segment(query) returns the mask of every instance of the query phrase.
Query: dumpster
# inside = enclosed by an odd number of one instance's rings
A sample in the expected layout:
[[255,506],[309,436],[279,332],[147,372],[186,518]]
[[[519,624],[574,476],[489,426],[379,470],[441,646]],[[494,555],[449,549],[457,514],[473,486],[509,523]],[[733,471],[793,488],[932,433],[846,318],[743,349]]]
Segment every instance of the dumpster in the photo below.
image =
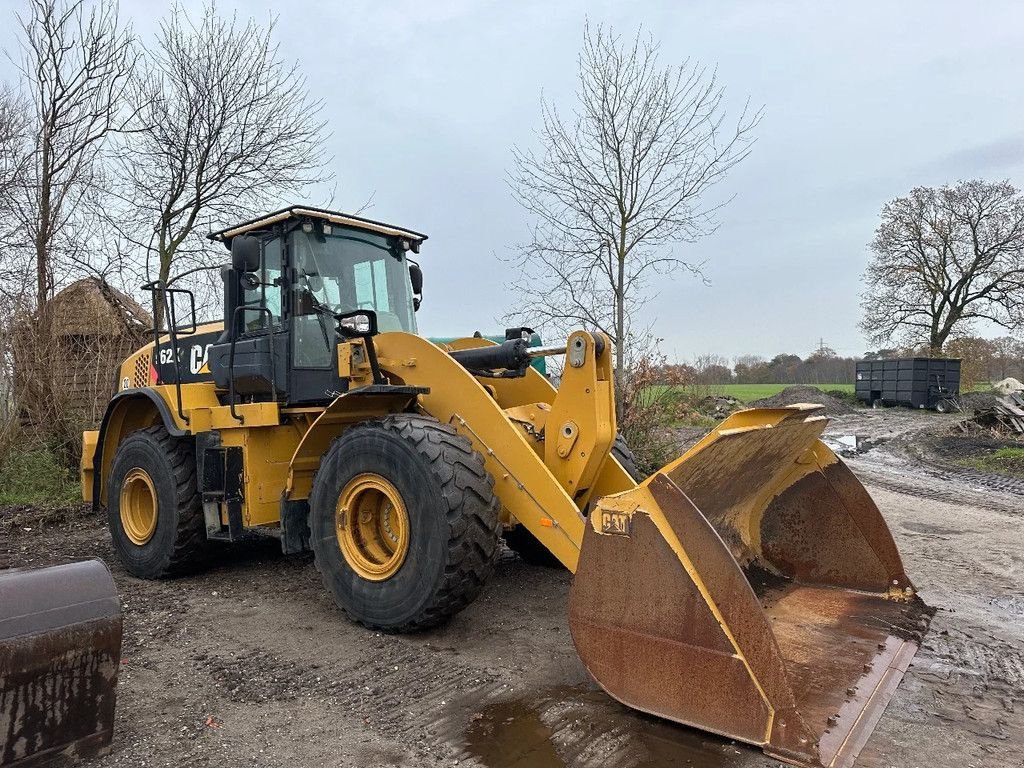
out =
[[896,359],[861,361],[856,364],[855,392],[858,399],[875,407],[884,406],[905,406],[921,409],[948,410],[960,392],[960,380],[961,360],[955,359],[914,357]]

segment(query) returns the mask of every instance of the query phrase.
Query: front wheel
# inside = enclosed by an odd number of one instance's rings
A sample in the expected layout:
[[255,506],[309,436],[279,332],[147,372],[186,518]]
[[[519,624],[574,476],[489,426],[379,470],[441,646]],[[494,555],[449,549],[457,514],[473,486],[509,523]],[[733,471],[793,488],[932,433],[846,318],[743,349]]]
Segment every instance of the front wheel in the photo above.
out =
[[119,445],[114,457],[108,482],[107,514],[113,546],[129,573],[140,578],[153,579],[179,575],[196,570],[205,564],[208,551],[204,517],[196,482],[196,469],[193,443],[187,439],[171,437],[161,425],[133,433]]
[[440,624],[475,600],[493,569],[499,538],[498,502],[482,459],[465,438],[431,418],[403,413],[353,426],[336,439],[323,458],[310,495],[311,543],[322,579],[340,607],[353,619],[371,628],[397,632],[420,630]]

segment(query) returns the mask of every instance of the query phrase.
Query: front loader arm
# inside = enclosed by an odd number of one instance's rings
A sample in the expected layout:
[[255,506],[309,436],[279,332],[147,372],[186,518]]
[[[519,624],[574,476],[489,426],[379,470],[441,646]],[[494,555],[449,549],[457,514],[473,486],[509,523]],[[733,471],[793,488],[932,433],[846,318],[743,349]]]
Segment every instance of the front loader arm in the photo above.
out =
[[[469,440],[484,459],[486,467],[495,480],[495,491],[503,506],[572,572],[576,567],[585,526],[581,510],[608,457],[615,427],[607,341],[584,332],[574,333],[567,342],[579,365],[567,364],[561,387],[549,403],[543,402],[537,412],[544,418],[542,445],[510,416],[521,403],[506,410],[498,398],[498,386],[490,390],[441,348],[420,337],[398,332],[380,334],[375,340],[379,364],[392,383],[429,388],[430,392],[419,397],[420,406],[440,422],[448,424]],[[516,379],[496,379],[502,391],[514,390]],[[526,387],[539,393],[537,381]]]

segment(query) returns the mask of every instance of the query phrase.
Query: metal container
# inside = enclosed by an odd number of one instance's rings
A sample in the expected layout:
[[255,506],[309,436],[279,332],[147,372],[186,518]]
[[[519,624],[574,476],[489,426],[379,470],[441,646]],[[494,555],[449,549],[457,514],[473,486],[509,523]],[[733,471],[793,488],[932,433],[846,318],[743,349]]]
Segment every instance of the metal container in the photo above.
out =
[[926,358],[917,357],[897,359],[862,361],[856,364],[855,392],[858,399],[872,405],[900,405],[923,409],[942,409],[946,402],[959,395],[961,363],[960,359]]

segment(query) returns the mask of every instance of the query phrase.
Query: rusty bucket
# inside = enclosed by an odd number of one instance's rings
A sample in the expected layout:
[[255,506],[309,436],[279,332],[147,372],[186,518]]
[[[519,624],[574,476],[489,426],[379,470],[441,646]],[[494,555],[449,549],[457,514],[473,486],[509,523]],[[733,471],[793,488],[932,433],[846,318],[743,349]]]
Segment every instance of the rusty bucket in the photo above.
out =
[[768,754],[797,765],[849,768],[889,702],[916,651],[931,615],[907,577],[888,526],[863,486],[819,438],[827,422],[811,405],[736,413],[687,453],[632,490],[602,498],[590,515],[570,596],[570,625],[578,652],[591,674],[610,695],[636,709],[761,746]]
[[0,570],[0,766],[26,768],[59,754],[88,757],[103,752],[111,742],[122,633],[122,622],[117,594],[111,574],[102,560],[89,560],[45,568]]

